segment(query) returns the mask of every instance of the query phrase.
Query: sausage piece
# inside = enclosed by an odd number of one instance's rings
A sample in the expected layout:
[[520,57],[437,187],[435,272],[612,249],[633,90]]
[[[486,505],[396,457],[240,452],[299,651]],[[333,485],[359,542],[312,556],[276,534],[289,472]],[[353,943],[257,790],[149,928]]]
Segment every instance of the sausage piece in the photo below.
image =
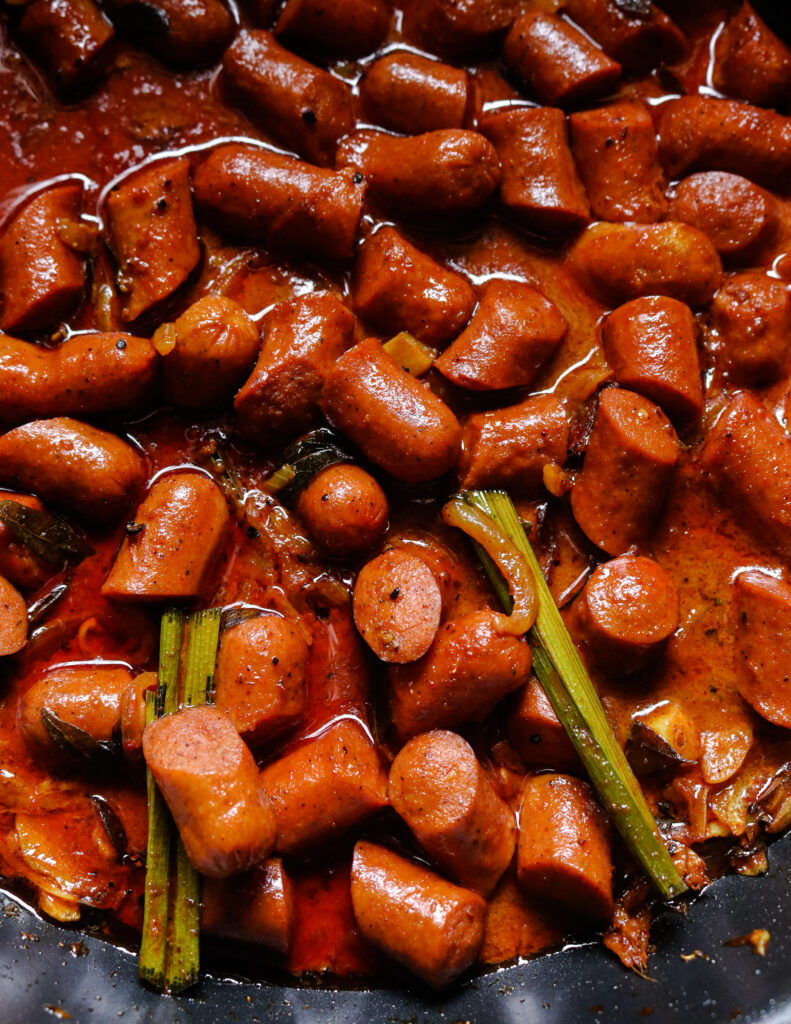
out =
[[578,172],[586,189],[593,214],[598,218],[606,221],[651,223],[663,219],[669,207],[664,194],[664,177],[658,154],[658,149],[653,121],[645,106],[640,102],[627,100],[604,107],[572,114],[569,119],[571,145]]
[[634,224],[609,224],[600,222],[590,226],[572,247],[571,258],[586,284],[603,301],[617,304],[644,295],[667,295],[693,306],[704,305],[710,300],[722,281],[722,266],[719,256],[706,235],[692,226],[670,222],[646,225]]
[[689,307],[675,299],[661,296],[647,296],[621,305],[605,320],[602,333],[606,356],[618,383],[649,398],[660,406],[675,421],[687,423],[702,416],[704,401],[697,347],[697,332],[694,319]]
[[670,219],[687,223],[705,232],[724,260],[745,262],[754,258],[774,234],[778,220],[778,205],[774,197],[768,192],[739,175],[718,171],[711,171],[691,175],[680,182],[671,198],[668,214]]
[[489,610],[480,610],[448,622],[441,627],[429,651],[419,660],[409,664],[392,666],[389,675],[389,703],[391,719],[397,736],[404,741],[420,733],[437,728],[452,728],[464,722],[483,719],[500,700],[524,684],[530,674],[531,652],[525,639],[503,634],[497,629],[497,615]]
[[543,235],[553,236],[576,230],[590,220],[590,209],[586,193],[576,171],[568,140],[568,130],[564,113],[555,107],[516,108],[489,116],[480,122],[479,130],[494,144],[500,158],[502,170],[500,202],[529,229]]
[[563,402],[553,394],[534,396],[517,405],[488,412],[474,413],[468,417],[463,434],[463,450],[459,465],[460,486],[464,489],[480,487],[502,487],[521,495],[533,495],[541,489],[544,467],[550,464],[563,465],[568,455],[569,419]]
[[360,634],[381,661],[400,664],[416,661],[428,651],[438,631],[442,609],[442,594],[434,576],[423,560],[407,551],[392,549],[369,561],[358,574],[353,593],[353,604],[355,623]]
[[516,696],[515,703],[507,719],[508,738],[527,767],[553,768],[558,771],[579,771],[580,763],[571,741],[556,714],[539,681],[533,676]]
[[627,555],[616,558],[597,567],[573,607],[574,633],[576,641],[598,667],[609,674],[625,675],[642,666],[677,629],[679,618],[679,593],[673,579],[665,569],[651,558]]
[[683,35],[667,15],[650,2],[640,5],[640,10],[632,15],[628,5],[611,0],[563,0],[563,11],[627,71],[644,73],[662,63],[675,63],[686,53],[686,43]]
[[278,304],[267,315],[263,323],[260,353],[255,368],[236,396],[234,403],[240,433],[250,440],[269,445],[274,438],[284,438],[303,431],[317,419],[322,388],[336,361],[352,343],[354,335],[354,316],[331,292],[319,291]]
[[218,649],[215,677],[215,706],[227,714],[234,726],[248,745],[254,746],[270,739],[298,721],[305,706],[305,679],[308,648],[297,625],[276,615],[263,615],[239,624],[223,632]]
[[452,54],[459,54],[485,44],[493,34],[507,28],[513,20],[519,7],[517,0],[478,0],[474,3],[460,3],[456,0],[410,0],[405,4],[403,24],[405,37],[411,42],[417,42],[426,50]]
[[403,369],[384,349],[376,339],[371,338],[356,345],[339,358],[326,380],[321,404],[326,417],[357,445],[371,461],[399,480],[421,484],[440,476],[454,466],[459,453],[461,429],[454,415],[441,399]]
[[303,254],[322,262],[338,263],[351,258],[362,211],[365,187],[352,172],[323,170],[290,157],[249,145],[230,144],[216,148],[196,171],[193,184],[196,203],[224,232],[272,249]]
[[791,89],[791,53],[786,45],[758,16],[750,3],[745,0],[735,14],[726,20],[716,42],[714,73],[714,86],[726,95],[760,106],[775,107],[786,105]]
[[646,398],[627,390],[610,388],[602,391],[582,470],[571,493],[571,508],[577,523],[590,540],[609,554],[617,555],[646,539],[661,511],[673,476],[680,449],[676,432],[663,412]]
[[351,892],[355,920],[363,936],[435,989],[443,988],[473,964],[483,940],[486,909],[486,903],[479,895],[448,882],[433,872],[382,847],[366,841],[356,843],[352,865]]
[[408,51],[391,51],[366,67],[359,82],[359,93],[366,119],[389,130],[413,135],[448,128],[463,128],[468,108],[470,86],[468,73],[464,70]]
[[262,783],[271,800],[277,823],[277,851],[286,854],[298,853],[312,847],[326,848],[328,842],[372,815],[387,804],[387,779],[375,747],[358,722],[343,718],[338,724],[267,766],[261,772]]
[[200,596],[218,556],[230,519],[227,504],[220,489],[204,473],[187,471],[167,474],[156,481],[135,514],[132,530],[128,532],[100,592],[116,600],[149,601],[188,599]]
[[236,302],[223,296],[213,295],[199,299],[177,318],[173,325],[173,347],[163,359],[164,388],[168,400],[182,408],[211,409],[225,404],[245,379],[255,361],[260,345],[259,328]]
[[115,435],[69,418],[63,417],[36,421],[16,428],[0,437],[0,482],[33,492],[47,502],[74,511],[78,516],[98,522],[112,521],[122,513],[143,481],[143,461],[135,450]]
[[17,37],[21,44],[43,67],[54,90],[62,96],[71,97],[97,80],[107,68],[111,57],[114,34],[112,25],[99,8],[90,0],[35,0],[25,7],[17,29]]
[[734,650],[736,658],[737,685],[740,694],[763,718],[782,727],[791,728],[791,650],[788,645],[791,634],[791,587],[785,582],[758,570],[747,570],[738,574],[734,581],[731,599],[731,618],[735,628]]
[[113,187],[106,201],[108,241],[118,263],[118,288],[123,297],[121,316],[125,323],[131,323],[152,312],[186,282],[199,263],[201,255],[190,192],[190,161],[187,157],[153,162]]
[[714,297],[710,309],[711,324],[719,336],[728,376],[737,384],[755,386],[771,384],[785,372],[791,343],[791,298],[788,285],[782,281],[757,272],[744,272],[730,277]]
[[151,395],[156,381],[158,356],[150,341],[127,334],[109,333],[75,334],[53,350],[0,334],[0,420],[13,423],[50,415],[91,415],[128,412],[136,409]]
[[728,505],[761,542],[774,546],[787,558],[791,553],[791,440],[757,398],[747,392],[739,392],[731,400],[710,431],[700,455],[700,467],[715,489],[727,495]]
[[511,861],[516,846],[516,824],[513,813],[495,791],[478,761],[472,748],[460,735],[443,730],[435,730],[414,738],[401,749],[392,764],[389,777],[389,797],[392,806],[404,820],[423,849],[460,884],[485,897],[490,893]]
[[555,351],[565,335],[567,323],[555,305],[537,290],[526,283],[494,279],[484,285],[476,311],[465,329],[433,364],[443,375],[459,387],[481,391],[527,386],[533,383],[541,366]]
[[26,602],[13,585],[4,577],[0,576],[0,657],[8,656],[17,653],[24,647],[27,640],[28,623]]
[[84,259],[67,242],[69,228],[78,225],[82,203],[82,185],[70,182],[49,188],[28,201],[14,217],[0,239],[0,292],[2,296],[2,313],[0,327],[9,332],[34,333],[50,328],[71,313],[82,297],[85,283]]
[[296,912],[293,884],[283,867],[281,859],[273,857],[259,863],[248,871],[228,879],[204,878],[202,888],[200,924],[201,931],[222,938],[240,940],[259,945],[285,956],[289,950]]
[[353,96],[347,84],[281,46],[269,32],[257,30],[239,32],[223,57],[222,82],[230,98],[281,145],[296,152],[310,162],[324,167],[332,166],[338,140],[354,130]]
[[445,342],[459,333],[469,319],[475,304],[475,293],[471,285],[461,276],[447,269],[412,245],[393,228],[388,226],[369,236],[360,247],[352,281],[352,297],[355,311],[385,333],[392,334],[404,329],[428,345]]
[[678,179],[693,171],[729,171],[771,188],[785,186],[791,177],[791,120],[771,111],[742,102],[697,96],[686,96],[660,105],[658,127],[660,155],[670,179]]
[[506,63],[527,82],[541,103],[550,106],[571,106],[597,99],[614,91],[620,80],[621,67],[569,22],[557,15],[538,11],[528,11],[516,20],[505,38],[503,53]]
[[522,790],[519,815],[520,827],[517,851],[517,875],[520,885],[530,894],[575,917],[584,917],[603,924],[609,921],[614,910],[612,891],[612,863],[607,822],[601,810],[593,800],[589,786],[578,779],[559,774],[543,774],[527,779]]
[[96,664],[60,668],[47,672],[26,691],[19,704],[18,721],[25,740],[42,751],[55,754],[60,750],[42,719],[42,713],[47,712],[59,721],[82,730],[98,743],[109,743],[117,737],[121,720],[121,704],[124,693],[133,683],[132,673],[125,667]]
[[221,0],[108,0],[108,6],[116,27],[135,45],[151,53],[167,64],[185,68],[201,67],[214,63],[231,40],[236,25],[230,11]]
[[253,757],[226,716],[215,708],[204,706],[184,709],[154,720],[146,728],[143,739],[144,758],[173,816],[189,859],[198,871],[208,876],[222,878],[248,869],[269,855],[276,839],[275,817]]
[[[0,574],[10,581],[14,586],[24,590],[36,590],[58,571],[51,564],[40,558],[25,544],[17,539],[12,530],[4,523],[0,521]],[[45,507],[40,500],[30,495],[0,491],[0,501],[11,501],[43,513]]]
[[389,506],[384,492],[374,477],[358,466],[339,464],[319,472],[298,497],[296,508],[312,539],[328,557],[354,557],[369,551],[382,541],[387,529],[389,517]]
[[478,132],[461,129],[441,129],[404,138],[372,130],[359,131],[345,139],[337,149],[336,167],[349,168],[362,174],[368,182],[368,194],[387,208],[412,219],[419,219],[426,214],[450,215],[471,211],[485,203],[500,183],[500,162],[496,151],[490,142]]
[[302,47],[326,56],[353,58],[365,55],[377,49],[387,33],[391,18],[391,12],[385,0],[287,0],[279,16],[275,29],[276,34],[298,49]]

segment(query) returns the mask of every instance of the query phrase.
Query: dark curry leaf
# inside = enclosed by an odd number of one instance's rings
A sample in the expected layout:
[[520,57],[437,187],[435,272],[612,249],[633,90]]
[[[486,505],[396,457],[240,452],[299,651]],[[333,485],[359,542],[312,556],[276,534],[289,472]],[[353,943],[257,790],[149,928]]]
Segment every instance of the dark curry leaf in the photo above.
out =
[[52,740],[63,750],[68,753],[87,760],[99,758],[114,758],[118,751],[118,743],[115,739],[108,741],[98,740],[88,732],[80,727],[65,721],[45,707],[40,712],[41,720]]
[[1,500],[0,505],[0,519],[11,531],[17,540],[24,544],[36,555],[53,566],[58,566],[79,561],[91,553],[92,549],[81,535],[65,520],[49,512],[35,509],[11,500]]
[[110,803],[102,795],[94,794],[89,798],[101,822],[120,861],[125,861],[128,853],[128,841],[126,831],[123,824]]
[[651,0],[615,0],[615,6],[624,13],[642,18],[647,18],[651,16],[652,12],[652,4]]
[[260,616],[262,612],[260,608],[242,605],[227,608],[223,610],[220,620],[220,631],[223,632],[232,628],[244,622]]
[[32,604],[28,607],[28,624],[29,634],[42,623],[52,608],[58,603],[68,590],[68,583],[64,582],[60,582],[55,585],[46,593]]
[[279,475],[287,481],[277,488],[278,496],[285,501],[292,500],[305,488],[318,473],[336,464],[352,462],[352,457],[342,446],[340,439],[331,429],[323,427],[307,434],[290,445],[284,452],[282,467],[269,479],[270,487]]

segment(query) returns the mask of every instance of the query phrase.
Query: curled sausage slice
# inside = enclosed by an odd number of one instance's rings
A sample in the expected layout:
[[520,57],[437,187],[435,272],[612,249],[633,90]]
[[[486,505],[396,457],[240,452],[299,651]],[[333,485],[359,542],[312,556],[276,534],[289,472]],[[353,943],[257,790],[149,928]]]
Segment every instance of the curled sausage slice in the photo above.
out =
[[502,176],[500,192],[500,202],[532,231],[549,236],[561,234],[577,229],[590,220],[590,209],[586,193],[577,173],[569,145],[567,124],[563,111],[550,107],[514,109],[488,116],[480,123],[480,130],[494,145],[501,160]]
[[566,334],[567,323],[555,305],[533,287],[525,283],[495,279],[486,283],[482,290],[478,307],[466,328],[435,362],[436,368],[456,385],[473,390],[490,390],[531,385],[541,366],[552,355]]
[[293,150],[315,165],[328,166],[332,164],[339,139],[353,130],[354,122],[352,94],[346,83],[282,47],[269,32],[258,30],[241,31],[224,54],[221,79],[229,96],[282,145]]
[[201,256],[190,191],[190,162],[186,157],[153,162],[119,183],[110,191],[106,204],[108,240],[118,263],[118,288],[123,297],[121,315],[124,322],[131,323],[155,309],[185,283],[197,266]]
[[522,638],[502,634],[497,627],[498,614],[488,610],[480,610],[448,622],[441,627],[429,651],[420,659],[409,664],[392,666],[389,675],[391,719],[397,735],[402,741],[434,728],[451,728],[464,722],[483,719],[501,699],[521,686],[529,676],[531,664],[531,649]]
[[150,395],[155,384],[158,360],[156,350],[148,340],[121,333],[75,334],[55,349],[47,349],[35,344],[0,335],[0,420],[10,423],[51,415],[122,413],[135,409]]
[[215,149],[196,171],[194,178],[195,203],[225,232],[270,248],[302,253],[322,262],[336,263],[351,258],[362,211],[365,186],[351,171],[330,172],[260,147],[229,143]]
[[370,816],[387,804],[387,779],[375,747],[358,722],[343,718],[338,724],[267,766],[261,772],[262,782],[272,802],[278,829],[277,851],[289,854],[319,846],[324,847],[331,840]]
[[667,295],[693,306],[704,305],[710,300],[719,286],[722,276],[722,265],[718,254],[707,236],[696,228],[683,224],[665,222],[651,225],[597,223],[590,226],[575,243],[571,251],[571,259],[592,291],[605,301],[616,304],[644,295]]
[[520,828],[517,855],[517,874],[520,885],[532,895],[572,915],[607,923],[613,914],[612,865],[608,827],[602,811],[593,800],[589,786],[578,779],[558,774],[544,774],[527,779],[523,787],[519,813]]
[[256,865],[248,871],[227,879],[208,878],[203,880],[200,922],[201,931],[222,938],[234,939],[256,944],[284,955],[289,952],[296,911],[293,883],[285,871],[281,858],[272,857]]
[[791,633],[791,585],[757,569],[740,572],[734,581],[731,600],[731,616],[736,635],[734,650],[736,657],[737,684],[741,696],[764,718],[776,725],[791,729],[791,649],[788,644]]
[[28,622],[26,602],[13,585],[4,577],[0,576],[0,657],[11,655],[17,653],[24,647],[27,640]]
[[489,487],[504,487],[518,494],[533,494],[540,490],[545,466],[551,464],[564,465],[568,453],[569,419],[563,402],[553,394],[532,396],[516,406],[469,415],[463,434],[463,450],[459,465],[460,484],[462,488]]
[[100,9],[90,0],[36,0],[26,6],[17,28],[17,36],[23,46],[42,64],[55,91],[68,98],[92,83],[106,70],[112,54],[113,28]]
[[278,18],[275,29],[276,34],[298,49],[303,47],[324,55],[349,58],[365,55],[375,50],[384,39],[391,20],[390,8],[384,0],[300,0],[287,0]]
[[666,14],[651,2],[640,4],[640,11],[632,11],[630,5],[611,0],[564,0],[563,7],[566,14],[628,71],[645,72],[663,62],[672,63],[680,59],[686,51],[686,42],[681,32]]
[[216,561],[230,518],[227,504],[220,490],[209,477],[199,472],[176,472],[158,479],[136,512],[133,523],[124,540],[102,588],[102,593],[117,600],[170,600],[195,598],[199,596]]
[[571,145],[578,172],[585,186],[594,216],[607,221],[651,223],[663,219],[669,206],[664,195],[664,177],[659,158],[654,123],[644,104],[637,101],[622,101],[611,105],[573,114],[569,118]]
[[645,398],[628,390],[610,388],[602,392],[582,471],[572,489],[571,504],[575,520],[590,540],[611,555],[618,555],[646,538],[661,512],[674,473],[680,450],[676,433],[663,411]]
[[47,712],[61,722],[78,728],[100,743],[108,743],[115,738],[120,727],[122,698],[133,682],[132,674],[127,667],[95,664],[59,668],[46,673],[27,690],[19,704],[18,721],[26,741],[41,750],[54,754],[59,749],[42,720],[42,713]]
[[73,510],[78,516],[97,521],[111,521],[122,513],[143,481],[143,461],[135,450],[115,435],[69,418],[63,417],[32,422],[14,429],[0,437],[0,482],[35,493],[47,502]]
[[486,902],[477,894],[452,884],[433,872],[376,844],[360,840],[355,846],[351,882],[352,905],[356,922],[363,936],[434,988],[443,988],[474,963],[483,939],[486,908]]
[[667,571],[653,559],[641,556],[621,556],[599,566],[591,576],[573,607],[576,640],[599,667],[607,672],[624,675],[642,666],[677,629],[679,616],[679,593],[674,581]]
[[226,716],[216,709],[204,706],[185,709],[155,720],[146,727],[143,739],[144,758],[172,814],[190,861],[203,875],[222,878],[246,870],[269,855],[276,839],[276,821],[253,756]]
[[287,437],[305,429],[317,418],[322,388],[336,361],[351,344],[354,336],[354,316],[331,292],[319,291],[278,304],[267,315],[263,323],[260,353],[255,368],[236,396],[234,403],[240,433],[251,440],[269,445],[274,437]]
[[381,542],[386,532],[389,518],[389,506],[384,492],[374,477],[358,466],[341,464],[328,468],[317,474],[299,496],[296,507],[312,538],[325,554],[331,557],[353,557],[369,551]]
[[738,384],[765,385],[774,382],[785,372],[791,341],[791,294],[786,283],[762,273],[746,272],[730,276],[711,302],[710,315],[711,324],[719,336],[724,363],[732,380]]
[[108,7],[118,30],[134,43],[169,64],[186,68],[201,67],[215,62],[233,36],[235,24],[230,11],[221,0],[144,0],[108,0]]
[[85,282],[85,270],[82,256],[68,244],[68,232],[78,224],[82,202],[82,185],[71,182],[49,188],[30,199],[14,217],[0,239],[0,291],[2,295],[2,311],[0,327],[9,332],[36,332],[51,327],[73,310],[82,296]]
[[[27,545],[18,540],[10,528],[4,523],[0,522],[0,574],[8,579],[14,586],[24,590],[36,590],[48,579],[56,573],[53,566],[33,553]],[[0,501],[9,500],[37,511],[44,511],[44,505],[40,500],[30,495],[0,491]]]
[[353,603],[355,623],[360,634],[381,661],[401,664],[417,660],[427,652],[437,634],[442,610],[442,594],[434,576],[422,559],[403,550],[393,549],[378,556],[366,564],[359,573],[354,588]]
[[500,182],[500,165],[497,153],[489,141],[478,132],[461,129],[443,129],[403,138],[371,130],[360,131],[343,140],[337,151],[336,166],[350,168],[364,175],[368,183],[369,195],[396,212],[414,218],[427,214],[456,214],[476,209],[486,202]]
[[776,547],[787,558],[791,553],[791,440],[757,398],[747,392],[739,392],[731,400],[710,431],[700,455],[700,467],[717,491],[727,495],[729,505],[758,540]]
[[514,22],[505,39],[503,53],[506,61],[530,86],[542,104],[550,106],[568,106],[596,99],[612,92],[619,83],[621,72],[620,64],[610,58],[573,25],[558,15],[529,10]]
[[516,824],[513,813],[495,791],[478,761],[472,748],[460,735],[443,730],[435,730],[412,739],[401,749],[392,764],[389,777],[389,795],[392,806],[405,821],[423,849],[460,884],[484,896],[490,893],[511,861],[516,846]]
[[514,705],[508,717],[508,737],[527,767],[553,768],[558,771],[579,771],[580,763],[571,741],[556,714],[540,683],[533,676],[516,696]]
[[764,107],[777,107],[786,103],[791,87],[791,53],[786,45],[759,17],[750,3],[745,0],[736,13],[726,20],[716,42],[714,72],[714,86],[726,95]]
[[270,739],[298,721],[305,704],[305,679],[308,648],[297,625],[276,615],[264,615],[236,625],[222,634],[217,656],[215,679],[215,706],[227,714],[235,727],[247,744],[254,745]]
[[408,134],[416,134],[449,128],[463,128],[466,118],[470,87],[468,74],[465,70],[407,51],[391,51],[367,66],[359,82],[359,93],[367,119],[387,129]]
[[620,306],[606,319],[602,332],[606,356],[618,383],[653,400],[674,420],[686,422],[698,419],[702,413],[704,403],[698,354],[696,325],[689,307],[675,299],[661,296],[650,296],[633,300]]
[[322,408],[329,420],[358,446],[370,460],[400,480],[416,483],[432,480],[452,468],[458,456],[461,432],[458,422],[448,406],[426,387],[399,366],[376,339],[368,339],[355,346],[338,359],[324,386]]
[[729,171],[770,187],[781,187],[791,179],[791,120],[774,112],[742,102],[697,96],[687,96],[669,101],[660,107],[658,125],[660,154],[669,178],[678,179],[692,171]]

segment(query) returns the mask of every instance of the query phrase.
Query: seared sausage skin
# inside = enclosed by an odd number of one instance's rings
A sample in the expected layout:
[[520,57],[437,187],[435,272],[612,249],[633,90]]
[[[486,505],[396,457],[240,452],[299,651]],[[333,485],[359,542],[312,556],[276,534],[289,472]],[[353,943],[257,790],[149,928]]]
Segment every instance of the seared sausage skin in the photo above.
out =
[[212,877],[222,878],[248,869],[269,855],[276,839],[276,825],[273,812],[252,755],[226,716],[215,708],[205,706],[188,708],[154,720],[146,727],[143,738],[143,756],[173,816],[189,859],[199,872]]
[[389,507],[386,496],[375,478],[358,466],[341,464],[328,468],[317,474],[299,496],[296,507],[313,540],[328,557],[353,557],[369,551],[381,542],[386,532],[389,518]]
[[575,750],[541,685],[533,676],[515,696],[515,701],[508,716],[508,738],[519,754],[525,765],[529,767],[552,768],[558,771],[577,772],[582,768]]
[[621,554],[634,544],[646,539],[660,513],[673,477],[680,450],[677,435],[670,422],[661,410],[646,398],[627,390],[610,388],[602,392],[582,471],[572,489],[571,506],[575,519],[588,538],[611,555]]
[[337,360],[351,345],[354,335],[354,316],[331,292],[321,291],[308,294],[279,304],[267,314],[263,324],[260,353],[255,368],[236,396],[234,403],[240,433],[250,440],[269,445],[275,437],[284,438],[305,430],[317,418],[323,386]]
[[305,705],[305,679],[308,648],[296,624],[275,615],[263,615],[237,625],[222,634],[217,655],[215,678],[215,707],[226,713],[244,740],[252,746],[270,739],[298,721]]
[[365,68],[359,83],[360,98],[367,118],[389,130],[413,135],[443,129],[463,127],[467,116],[470,86],[468,73],[464,70],[408,51],[393,51],[376,60]]
[[398,479],[416,483],[432,480],[451,469],[458,458],[461,429],[454,415],[444,402],[398,365],[375,338],[357,344],[339,359],[325,382],[321,407],[330,421],[353,441],[372,461]]
[[8,332],[33,333],[52,327],[73,310],[82,296],[85,283],[84,259],[67,242],[69,228],[78,224],[82,203],[82,184],[66,183],[49,188],[30,199],[14,217],[0,239],[0,291],[2,295],[2,311],[0,327]]
[[222,0],[144,0],[107,0],[110,13],[118,30],[135,44],[150,52],[167,64],[185,68],[201,67],[213,63],[231,40],[235,27],[233,16]]
[[502,177],[500,192],[500,202],[532,231],[549,236],[558,235],[577,229],[590,220],[590,209],[586,193],[577,173],[569,146],[566,119],[562,111],[551,107],[514,109],[488,116],[480,123],[480,130],[495,146],[501,161]]
[[123,297],[121,316],[127,324],[155,310],[187,280],[199,263],[201,254],[194,217],[190,189],[190,163],[186,157],[152,162],[118,184],[111,190],[106,203],[108,240],[118,264],[118,288]]
[[418,660],[409,664],[392,666],[389,675],[389,702],[391,718],[397,736],[403,741],[434,728],[451,728],[464,722],[483,719],[501,699],[521,686],[528,678],[531,665],[531,650],[523,639],[500,634],[494,612],[481,610],[447,622],[440,629],[428,653]]
[[321,846],[368,817],[387,804],[387,780],[376,749],[358,722],[343,719],[327,731],[266,766],[261,773],[263,785],[271,800],[277,823],[277,851],[290,854]]
[[620,81],[621,67],[571,24],[557,15],[535,11],[527,11],[513,23],[505,39],[503,53],[506,61],[530,86],[541,103],[550,106],[570,106],[596,99],[613,91]]
[[11,430],[0,438],[0,482],[33,492],[49,503],[63,507],[86,519],[103,522],[115,520],[125,509],[143,481],[143,461],[135,450],[115,435],[69,418],[64,417],[35,421]]
[[714,71],[714,84],[718,90],[731,97],[766,107],[779,107],[785,104],[791,88],[791,53],[786,45],[758,16],[750,3],[744,0],[737,12],[726,21],[716,41]]
[[229,97],[240,106],[284,147],[293,150],[310,162],[325,167],[332,165],[338,140],[353,131],[354,121],[352,94],[346,83],[282,47],[268,31],[248,30],[239,33],[223,57],[222,81]]
[[589,786],[578,779],[559,774],[543,774],[527,779],[523,787],[519,812],[520,828],[517,856],[517,874],[520,885],[532,895],[575,917],[583,917],[607,924],[613,914],[612,869],[608,825],[603,813],[593,800]]
[[404,6],[404,34],[408,41],[416,42],[424,48],[436,52],[459,55],[486,43],[493,34],[507,28],[513,20],[519,6],[516,0],[482,0],[478,2],[461,4],[454,0],[407,0]]
[[759,272],[745,272],[731,276],[713,298],[710,309],[710,323],[718,335],[723,364],[729,377],[737,384],[757,386],[773,383],[785,372],[791,340],[791,295],[787,283]]
[[393,228],[388,225],[366,239],[360,248],[354,270],[352,285],[353,306],[358,314],[388,335],[404,329],[429,345],[445,342],[459,333],[468,320],[475,304],[475,293],[471,285],[461,276],[447,269],[412,245]]
[[352,58],[365,55],[375,50],[384,39],[391,20],[390,8],[384,0],[287,0],[277,20],[275,33],[297,49],[304,47],[309,50],[327,56]]
[[789,651],[786,639],[791,631],[791,587],[785,582],[758,570],[747,570],[738,574],[733,585],[731,600],[731,618],[736,637],[735,645],[737,682],[740,695],[765,719],[783,728],[791,728],[791,674],[789,670]]
[[460,884],[484,896],[490,893],[511,861],[516,845],[516,824],[513,813],[495,791],[478,761],[472,748],[460,735],[443,730],[435,730],[414,738],[401,749],[391,767],[389,778],[389,797],[392,806],[405,821],[423,849]]
[[368,181],[368,195],[403,216],[414,219],[426,214],[451,215],[474,210],[487,201],[500,182],[500,163],[495,149],[487,139],[477,132],[463,129],[443,129],[403,138],[371,130],[358,131],[339,144],[335,166],[359,171]]
[[414,973],[429,985],[438,989],[447,985],[473,963],[483,940],[486,904],[479,895],[452,884],[433,872],[382,847],[366,841],[359,841],[355,847],[352,869],[351,893],[355,919],[363,936]]
[[69,98],[96,81],[106,69],[111,57],[114,34],[112,25],[97,6],[89,0],[35,0],[25,8],[17,29],[17,37],[21,43],[43,67],[54,91]]
[[73,335],[54,350],[0,334],[0,420],[9,424],[49,415],[94,415],[135,410],[152,392],[155,385],[158,360],[156,350],[148,340],[121,333],[90,333]]
[[234,939],[257,944],[285,956],[289,951],[296,909],[292,881],[286,873],[280,858],[273,857],[259,863],[248,871],[228,879],[205,878],[202,886],[200,923],[201,931],[222,938]]
[[352,172],[324,170],[272,151],[248,145],[230,144],[216,148],[197,170],[193,182],[196,204],[225,232],[270,248],[312,256],[318,262],[338,263],[351,258],[362,212],[365,186]]
[[216,484],[204,473],[187,471],[168,474],[156,481],[135,514],[133,530],[128,532],[102,588],[102,593],[117,600],[170,600],[195,598],[199,596],[216,561],[230,518],[226,501]]
[[652,3],[646,4],[650,11],[633,14],[613,0],[564,0],[563,9],[566,14],[628,71],[645,72],[663,62],[672,63],[680,59],[685,53],[686,43],[683,35],[669,17]]
[[12,584],[4,577],[0,576],[0,657],[5,657],[18,653],[27,644],[28,622],[27,608],[25,600]]

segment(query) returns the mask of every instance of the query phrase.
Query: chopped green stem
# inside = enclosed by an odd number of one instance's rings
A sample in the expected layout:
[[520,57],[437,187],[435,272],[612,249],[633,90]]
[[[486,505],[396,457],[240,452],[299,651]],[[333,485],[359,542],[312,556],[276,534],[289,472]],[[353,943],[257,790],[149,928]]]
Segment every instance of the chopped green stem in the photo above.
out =
[[[539,605],[536,621],[528,635],[533,652],[535,671],[558,717],[572,741],[599,797],[628,846],[663,898],[670,899],[687,890],[661,838],[654,819],[624,753],[610,727],[597,693],[560,615],[510,497],[502,491],[471,491],[464,493],[463,498],[489,514],[525,558],[535,577]],[[479,548],[483,565],[505,610],[510,612],[511,600],[506,583],[492,560]]]

